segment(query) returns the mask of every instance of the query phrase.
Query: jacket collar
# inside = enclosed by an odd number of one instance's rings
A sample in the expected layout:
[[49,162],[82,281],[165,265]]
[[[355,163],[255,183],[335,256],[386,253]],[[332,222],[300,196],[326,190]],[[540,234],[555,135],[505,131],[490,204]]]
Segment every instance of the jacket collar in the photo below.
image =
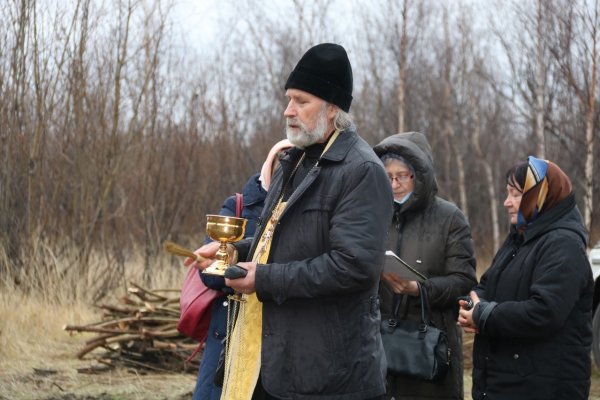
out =
[[260,180],[259,181],[260,174],[255,174],[247,181],[243,188],[242,195],[243,193],[243,202],[245,206],[247,206],[262,202],[266,196],[266,191],[262,187]]
[[355,126],[351,125],[350,127],[340,133],[338,137],[329,149],[323,155],[321,159],[330,161],[335,162],[339,162],[343,160],[347,155],[351,148],[352,148],[358,137]]
[[549,231],[560,228],[572,230],[580,235],[585,243],[587,243],[588,237],[587,233],[583,225],[581,215],[577,209],[574,194],[572,193],[551,209],[541,215],[533,222],[529,224],[523,234],[524,242],[527,242]]

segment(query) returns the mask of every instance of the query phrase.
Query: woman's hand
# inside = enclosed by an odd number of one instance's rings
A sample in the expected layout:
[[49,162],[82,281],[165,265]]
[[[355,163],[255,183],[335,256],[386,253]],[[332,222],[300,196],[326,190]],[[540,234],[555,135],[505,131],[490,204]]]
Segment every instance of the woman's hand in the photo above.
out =
[[389,272],[383,272],[382,275],[382,279],[395,293],[400,294],[405,294],[419,297],[420,295],[419,289],[416,281],[405,280],[401,278],[397,275],[393,273]]
[[[214,262],[215,256],[219,248],[219,242],[211,242],[201,247],[194,251],[194,253],[200,255],[206,259],[202,261],[197,261],[193,258],[189,257],[184,260],[184,265],[194,267],[203,270],[207,268]],[[228,253],[230,253],[230,247],[231,247],[231,252],[233,255],[233,246],[232,246],[228,246]]]
[[467,304],[466,300],[459,300],[459,313],[457,323],[457,325],[461,326],[466,333],[479,333],[476,325],[473,319],[473,313],[475,308],[480,301],[480,300],[476,292],[470,291],[470,296],[473,302],[473,307],[469,309],[466,308]]

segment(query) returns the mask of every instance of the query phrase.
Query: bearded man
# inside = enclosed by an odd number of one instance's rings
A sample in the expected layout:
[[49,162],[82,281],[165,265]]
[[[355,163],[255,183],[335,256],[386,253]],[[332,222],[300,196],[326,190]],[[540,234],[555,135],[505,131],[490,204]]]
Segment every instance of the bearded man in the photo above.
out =
[[[285,86],[288,103],[285,113],[287,138],[295,145],[280,158],[281,167],[275,172],[255,237],[228,246],[238,252],[238,265],[247,271],[246,277],[226,280],[226,284],[243,295],[235,327],[230,335],[222,399],[355,399],[360,400],[380,398],[384,394],[386,366],[379,330],[379,310],[378,287],[384,256],[388,222],[392,215],[393,196],[385,170],[371,148],[357,133],[348,112],[352,101],[353,78],[351,66],[344,48],[336,44],[324,43],[313,47],[304,54],[290,75]],[[198,254],[212,258],[219,244],[213,243],[199,249]],[[210,265],[210,260],[196,265],[203,269]]]

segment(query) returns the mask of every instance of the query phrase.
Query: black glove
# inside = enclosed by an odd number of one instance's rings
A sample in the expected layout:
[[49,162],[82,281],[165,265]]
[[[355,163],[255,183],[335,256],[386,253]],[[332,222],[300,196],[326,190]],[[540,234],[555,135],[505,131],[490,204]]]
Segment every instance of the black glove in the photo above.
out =
[[238,265],[232,265],[227,268],[224,273],[224,277],[227,279],[231,279],[231,280],[245,277],[247,274],[247,270]]

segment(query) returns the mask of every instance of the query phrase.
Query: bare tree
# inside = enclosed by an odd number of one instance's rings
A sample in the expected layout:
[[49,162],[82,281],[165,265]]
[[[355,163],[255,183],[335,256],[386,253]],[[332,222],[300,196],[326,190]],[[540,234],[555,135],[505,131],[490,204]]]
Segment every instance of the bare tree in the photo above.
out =
[[367,140],[374,143],[391,134],[411,130],[425,130],[421,123],[422,113],[412,111],[420,107],[420,84],[425,84],[428,64],[430,60],[427,59],[431,49],[427,47],[424,33],[435,7],[427,8],[430,4],[422,0],[408,0],[400,2],[383,0],[379,2],[359,5],[359,23],[362,28],[358,31],[357,60],[353,64],[360,73],[355,73],[356,90],[354,112]]
[[406,129],[405,124],[406,100],[406,93],[405,93],[407,65],[408,37],[407,29],[409,0],[403,0],[401,8],[401,19],[400,28],[395,23],[396,31],[400,30],[399,37],[399,44],[396,56],[398,64],[398,115],[398,131],[403,133]]
[[544,61],[545,57],[544,44],[545,40],[544,33],[545,28],[544,21],[544,2],[541,0],[537,0],[537,12],[535,20],[536,31],[535,32],[535,71],[533,92],[535,101],[534,107],[535,125],[534,129],[536,140],[536,154],[540,157],[544,158],[546,154],[545,144],[544,121],[544,110],[546,71]]
[[[441,104],[441,116],[442,134],[447,146],[452,152],[453,158],[456,162],[456,173],[458,177],[458,186],[459,200],[458,205],[468,218],[468,209],[464,165],[464,156],[461,150],[462,147],[458,139],[455,127],[456,122],[454,116],[458,114],[455,110],[456,104],[454,101],[452,75],[452,69],[454,65],[453,54],[454,43],[452,43],[449,24],[448,11],[444,9],[443,17],[444,45],[442,68],[443,86]],[[447,157],[447,171],[451,170],[449,163],[452,157]]]
[[[283,137],[284,82],[302,52],[317,42],[337,42],[345,45],[354,68],[355,87],[352,111],[361,135],[372,144],[397,131],[419,130],[427,134],[432,146],[441,195],[456,201],[469,217],[479,253],[497,247],[502,223],[498,216],[501,203],[498,178],[516,157],[523,159],[525,150],[556,159],[568,172],[577,188],[584,188],[584,214],[592,235],[599,230],[593,226],[593,187],[598,187],[595,138],[597,131],[596,91],[598,2],[541,1],[511,2],[511,29],[479,26],[467,2],[442,4],[424,0],[342,2],[338,0],[287,3],[219,2],[221,17],[216,38],[208,48],[193,49],[175,38],[178,27],[171,18],[172,0],[120,0],[110,3],[81,0],[64,3],[48,0],[0,1],[0,181],[0,278],[23,282],[23,288],[45,290],[50,279],[71,286],[83,281],[85,290],[72,294],[94,300],[123,283],[133,256],[142,259],[141,277],[150,283],[157,273],[178,261],[160,262],[161,243],[168,237],[193,248],[204,240],[205,214],[217,212],[224,198],[238,191],[251,173],[258,171],[271,144]],[[507,21],[499,3],[491,3],[492,21]],[[487,35],[495,32],[505,50],[502,55],[488,48],[495,45]]]
[[[420,0],[402,0],[400,5],[392,1],[387,2],[387,10],[385,16],[386,20],[391,16],[399,15],[399,18],[392,18],[390,29],[384,32],[385,39],[388,44],[388,49],[392,52],[397,68],[397,113],[398,117],[397,128],[397,132],[403,132],[407,130],[406,117],[406,110],[407,106],[406,101],[408,63],[410,59],[409,54],[417,42],[420,31],[420,25],[424,19],[424,3]],[[413,25],[409,27],[409,21],[413,21]],[[400,9],[396,9],[399,5]]]
[[599,32],[600,24],[600,5],[599,1],[587,2],[573,2],[557,1],[555,5],[555,16],[558,28],[557,37],[551,48],[551,52],[560,71],[562,78],[568,87],[575,95],[578,100],[584,124],[585,134],[583,150],[585,154],[584,162],[583,203],[583,211],[585,224],[588,230],[592,231],[592,217],[594,209],[593,194],[594,148],[596,109]]
[[504,11],[513,23],[514,29],[506,29],[506,23],[497,25],[493,18],[493,31],[499,40],[506,56],[510,73],[508,80],[507,87],[512,93],[512,102],[523,118],[531,127],[533,142],[530,151],[539,157],[548,157],[546,143],[545,122],[549,117],[552,103],[546,101],[551,94],[547,90],[549,80],[552,76],[551,66],[547,61],[549,54],[548,43],[551,24],[551,18],[549,14],[549,2],[542,0],[536,0],[529,2],[513,2],[509,3],[510,11]]

